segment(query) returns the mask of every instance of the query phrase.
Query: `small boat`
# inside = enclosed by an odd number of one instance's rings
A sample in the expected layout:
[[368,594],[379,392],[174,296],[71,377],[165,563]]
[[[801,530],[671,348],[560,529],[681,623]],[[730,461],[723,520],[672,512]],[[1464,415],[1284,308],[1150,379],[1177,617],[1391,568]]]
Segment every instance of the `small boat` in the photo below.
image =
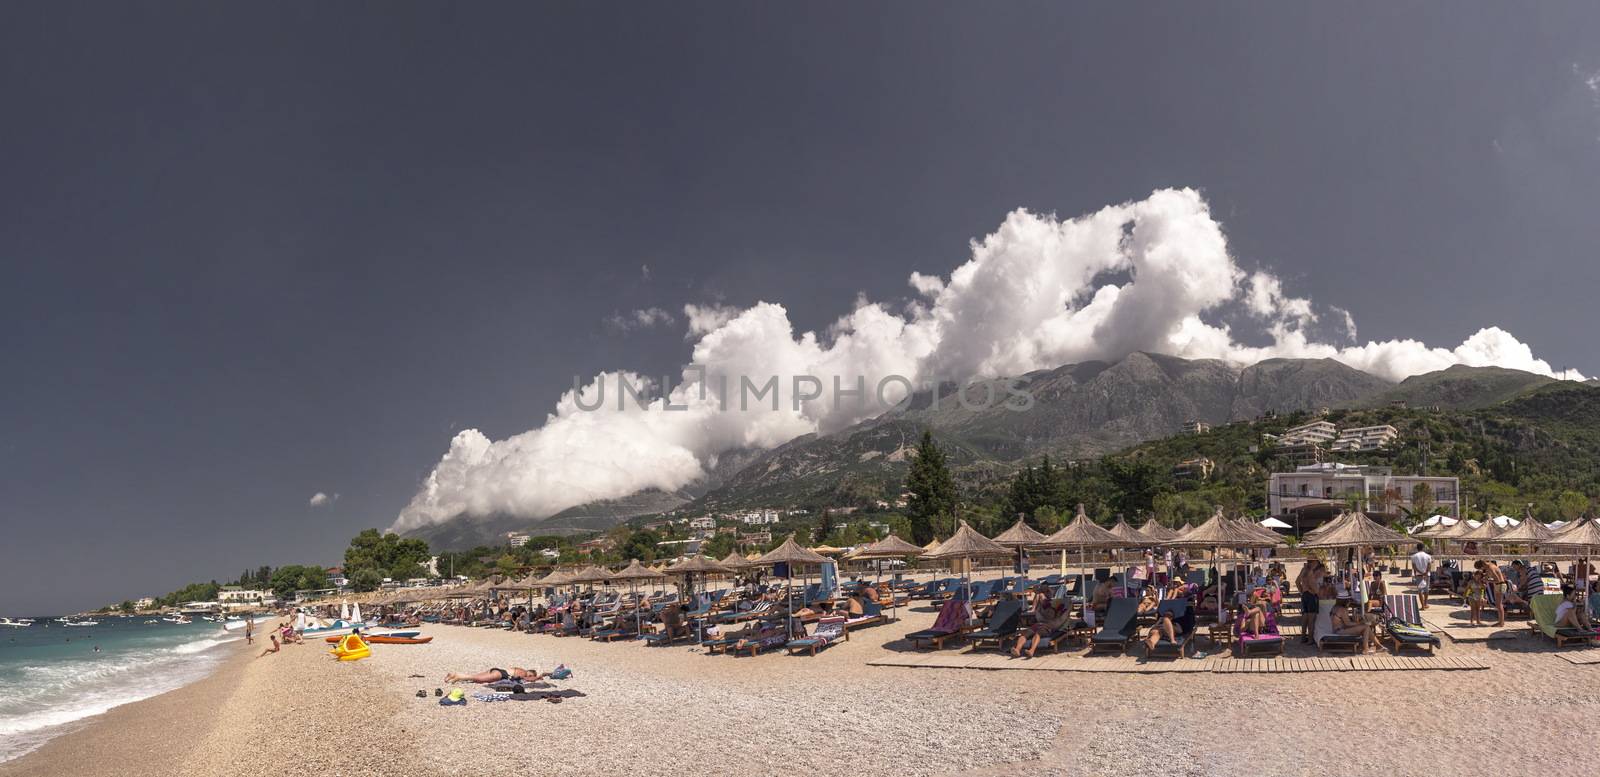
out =
[[147,619],[143,622],[146,624],[156,624],[161,622],[156,619]]
[[70,620],[64,622],[64,625],[72,627],[85,627],[98,626],[99,622],[94,620],[82,621],[74,621]]
[[24,618],[16,619],[5,617],[0,617],[0,626],[23,628],[33,625],[33,620]]
[[164,622],[178,624],[187,624],[192,623],[192,620],[186,616],[179,614],[167,616],[161,619]]

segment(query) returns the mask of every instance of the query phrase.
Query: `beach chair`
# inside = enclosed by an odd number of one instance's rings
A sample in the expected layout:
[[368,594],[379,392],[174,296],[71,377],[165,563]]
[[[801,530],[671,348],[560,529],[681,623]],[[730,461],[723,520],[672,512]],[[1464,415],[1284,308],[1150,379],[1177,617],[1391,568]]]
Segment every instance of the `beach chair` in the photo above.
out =
[[1279,631],[1275,613],[1269,609],[1266,615],[1265,627],[1258,636],[1244,632],[1242,617],[1233,617],[1234,649],[1236,657],[1241,658],[1268,656],[1283,656],[1285,640]]
[[1175,639],[1170,641],[1163,636],[1148,653],[1147,658],[1162,657],[1183,658],[1186,654],[1194,634],[1193,621],[1184,617],[1188,614],[1189,602],[1184,598],[1175,598],[1159,603],[1156,614],[1157,622],[1164,616],[1170,616],[1173,622]]
[[1137,632],[1136,618],[1138,601],[1128,597],[1119,597],[1111,600],[1103,623],[1099,631],[1090,638],[1090,654],[1106,651],[1120,653],[1124,651]]
[[734,655],[748,655],[753,657],[764,651],[784,645],[789,641],[789,637],[779,623],[768,622],[757,630],[755,638],[747,637],[748,643],[742,646],[735,644],[728,647],[725,651]]
[[1384,597],[1385,634],[1396,654],[1408,647],[1422,649],[1429,655],[1442,644],[1438,637],[1432,634],[1423,623],[1420,614],[1420,600],[1416,594],[1389,594]]
[[1321,600],[1313,631],[1314,637],[1319,653],[1337,650],[1345,650],[1355,654],[1362,649],[1362,638],[1357,635],[1332,634],[1331,611],[1335,603],[1333,600]]
[[806,652],[814,657],[819,650],[825,648],[837,641],[848,640],[848,631],[845,627],[845,619],[841,617],[831,616],[819,620],[810,635],[788,641],[786,647],[790,655]]
[[1024,603],[1021,599],[1011,599],[1000,602],[994,609],[984,627],[970,632],[967,636],[972,641],[974,650],[980,649],[988,642],[999,648],[1005,640],[1014,636],[1020,624]]
[[1543,635],[1555,641],[1557,647],[1563,647],[1568,643],[1576,642],[1588,646],[1593,645],[1593,641],[1600,637],[1596,632],[1570,628],[1555,628],[1555,611],[1562,598],[1560,594],[1543,594],[1533,599],[1529,604],[1534,617],[1530,624],[1530,628],[1534,633]]
[[968,624],[968,608],[965,602],[950,599],[943,604],[933,626],[928,629],[911,632],[904,636],[912,643],[914,648],[920,648],[924,643],[931,644],[934,649],[942,649],[946,641],[962,639],[971,629]]
[[863,602],[863,613],[858,616],[846,619],[844,625],[845,631],[879,625],[886,622],[880,603],[872,601]]

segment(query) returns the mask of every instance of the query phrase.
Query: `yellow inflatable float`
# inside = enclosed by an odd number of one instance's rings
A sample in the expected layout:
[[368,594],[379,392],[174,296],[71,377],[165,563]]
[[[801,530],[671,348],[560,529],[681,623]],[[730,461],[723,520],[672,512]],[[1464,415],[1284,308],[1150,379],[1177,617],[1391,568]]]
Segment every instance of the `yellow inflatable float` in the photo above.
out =
[[352,661],[366,658],[372,655],[370,646],[358,635],[351,634],[344,637],[331,652],[339,661]]

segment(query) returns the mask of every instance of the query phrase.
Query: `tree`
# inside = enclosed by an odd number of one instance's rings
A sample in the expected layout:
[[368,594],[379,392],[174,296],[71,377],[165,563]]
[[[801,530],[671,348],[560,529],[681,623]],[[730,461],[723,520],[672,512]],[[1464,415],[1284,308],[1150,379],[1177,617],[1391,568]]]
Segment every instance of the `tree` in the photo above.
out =
[[505,575],[510,575],[515,573],[521,565],[520,561],[513,554],[507,553],[501,555],[496,562],[496,567],[500,574]]
[[736,539],[734,535],[720,533],[711,537],[703,546],[703,552],[708,556],[715,559],[720,559],[725,557],[735,549]]
[[1114,489],[1111,500],[1113,511],[1120,514],[1135,514],[1153,509],[1155,497],[1165,490],[1161,471],[1152,464],[1141,459],[1112,458],[1104,461],[1103,470]]
[[819,544],[825,542],[834,529],[834,520],[830,511],[824,507],[819,517],[813,536],[814,543]]
[[935,538],[935,525],[944,525],[955,512],[956,502],[956,489],[943,452],[935,442],[930,432],[925,430],[912,461],[904,487],[909,494],[907,512],[912,535],[910,541],[917,544],[925,544]]
[[366,529],[353,538],[344,554],[344,565],[346,576],[354,581],[356,572],[369,569],[377,573],[380,579],[384,577],[401,580],[419,576],[424,572],[423,565],[430,557],[427,543],[419,539],[403,539],[393,533],[381,534],[375,529]]
[[1570,522],[1582,516],[1589,506],[1589,500],[1587,496],[1579,492],[1568,490],[1561,493],[1557,499],[1557,508],[1564,521]]
[[123,614],[132,614],[135,610],[135,604],[130,600],[125,600],[117,607]]
[[326,572],[322,567],[313,565],[286,565],[273,570],[265,585],[275,594],[281,598],[291,597],[296,591],[321,589],[328,587]]
[[347,573],[351,588],[358,592],[366,592],[375,590],[383,583],[383,577],[376,569],[368,567],[358,569],[353,573]]
[[655,532],[648,530],[640,530],[631,533],[622,540],[619,546],[619,552],[624,559],[637,559],[643,563],[648,563],[656,559],[660,538]]
[[1414,525],[1426,520],[1432,515],[1436,506],[1436,502],[1432,487],[1426,482],[1421,482],[1412,488],[1409,513],[1410,524]]

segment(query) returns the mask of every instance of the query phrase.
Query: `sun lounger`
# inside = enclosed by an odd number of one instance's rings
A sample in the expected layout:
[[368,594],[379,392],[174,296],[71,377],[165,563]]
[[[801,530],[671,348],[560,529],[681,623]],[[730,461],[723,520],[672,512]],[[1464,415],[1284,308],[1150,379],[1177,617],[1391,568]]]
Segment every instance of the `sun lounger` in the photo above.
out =
[[818,651],[838,641],[848,640],[848,631],[845,627],[845,618],[835,616],[820,619],[810,635],[789,641],[786,646],[790,654],[793,655],[803,651],[814,657]]
[[1017,599],[1012,599],[998,603],[991,614],[988,621],[983,628],[970,632],[967,636],[972,640],[974,650],[978,649],[987,643],[993,643],[995,647],[1000,647],[1005,640],[1014,636],[1020,624],[1024,601]]
[[863,602],[863,611],[861,615],[846,619],[843,626],[847,631],[881,624],[886,622],[881,606],[876,602]]
[[928,629],[908,633],[905,638],[911,641],[914,647],[921,647],[924,642],[930,644],[936,649],[942,649],[944,642],[963,638],[966,632],[970,630],[967,624],[968,610],[966,602],[951,600],[944,603],[932,627]]
[[1397,654],[1407,647],[1422,649],[1431,655],[1434,649],[1442,644],[1438,637],[1432,634],[1423,623],[1420,614],[1420,600],[1416,594],[1392,594],[1384,596],[1385,626],[1385,634]]
[[1122,653],[1137,633],[1137,600],[1126,597],[1119,597],[1111,600],[1101,629],[1090,638],[1090,654],[1104,651]]
[[1321,600],[1314,628],[1315,640],[1319,652],[1327,652],[1333,650],[1346,650],[1352,653],[1361,652],[1363,639],[1360,635],[1346,635],[1332,633],[1331,617],[1330,613],[1335,603],[1333,600]]
[[1259,635],[1253,635],[1244,631],[1242,618],[1234,618],[1233,626],[1235,643],[1235,655],[1240,658],[1263,656],[1283,655],[1285,640],[1279,631],[1275,615],[1270,609],[1266,615],[1266,622],[1263,629]]
[[1568,643],[1580,643],[1591,646],[1594,640],[1600,637],[1596,632],[1570,628],[1558,628],[1554,625],[1556,620],[1555,611],[1562,598],[1560,594],[1544,594],[1534,598],[1530,604],[1533,617],[1530,627],[1533,632],[1543,635],[1555,641],[1557,647],[1563,647]]
[[1184,618],[1188,614],[1189,604],[1187,599],[1175,598],[1159,603],[1157,611],[1157,624],[1163,615],[1170,615],[1174,623],[1175,640],[1168,641],[1163,635],[1148,653],[1147,658],[1159,657],[1182,658],[1186,654],[1194,633],[1192,619]]

